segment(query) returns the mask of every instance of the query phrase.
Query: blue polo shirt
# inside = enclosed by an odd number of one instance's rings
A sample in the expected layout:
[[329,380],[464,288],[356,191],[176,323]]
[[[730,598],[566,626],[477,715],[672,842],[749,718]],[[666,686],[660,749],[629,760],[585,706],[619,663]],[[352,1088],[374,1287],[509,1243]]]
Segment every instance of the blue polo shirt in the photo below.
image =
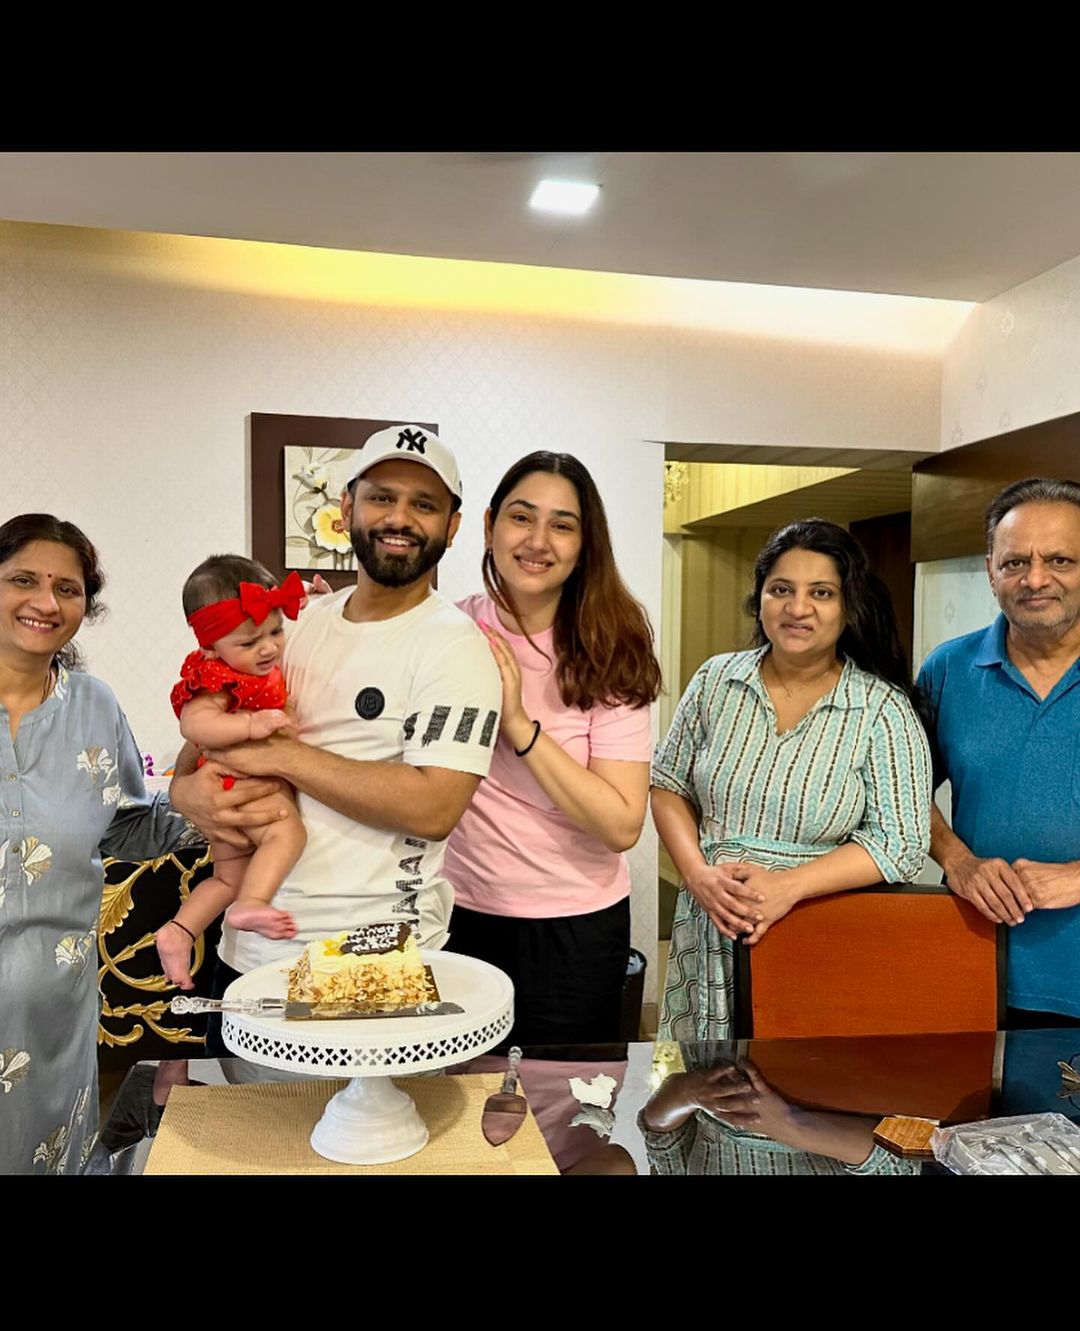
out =
[[[942,769],[935,772],[935,785],[948,778],[952,785],[952,827],[958,836],[978,857],[1024,858],[1057,863],[1080,860],[1080,661],[1073,664],[1045,699],[1041,699],[1006,655],[1007,620],[1001,615],[987,628],[944,643],[929,655],[917,678],[928,697],[934,715],[937,746]],[[1015,1007],[1080,1016],[1080,906],[1059,910],[1036,910],[1008,931],[1008,1003]]]

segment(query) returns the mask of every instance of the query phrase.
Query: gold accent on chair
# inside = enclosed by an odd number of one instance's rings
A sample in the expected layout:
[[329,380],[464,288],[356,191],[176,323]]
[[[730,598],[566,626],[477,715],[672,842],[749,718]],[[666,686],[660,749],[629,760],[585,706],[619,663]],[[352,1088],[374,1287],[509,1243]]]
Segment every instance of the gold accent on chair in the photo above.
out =
[[[172,1043],[203,1043],[203,1039],[192,1034],[192,1028],[164,1028],[157,1022],[169,1009],[169,1003],[165,1001],[149,1004],[134,1004],[115,1009],[103,1000],[101,1016],[114,1019],[133,1018],[143,1018],[154,1033]],[[98,1041],[112,1047],[130,1045],[141,1039],[145,1032],[144,1027],[138,1023],[124,1035],[111,1032],[99,1022]]]
[[[168,906],[162,922],[173,914],[178,906],[190,896],[193,875],[212,861],[209,846],[188,866],[174,853],[135,863],[130,874],[117,883],[105,882],[99,919],[98,948],[101,965],[98,972],[99,990],[106,974],[110,974],[132,990],[158,994],[173,987],[163,973],[140,977],[128,973],[121,967],[145,949],[154,947],[154,934],[148,931],[113,954],[110,950],[110,937],[118,931],[133,910],[136,885],[141,878],[171,864],[179,874],[177,899]],[[97,1044],[112,1047],[133,1045],[144,1036],[147,1025],[153,1033],[171,1044],[203,1044],[203,1036],[194,1034],[192,1027],[169,1027],[160,1024],[169,1007],[169,999],[143,1003],[111,1004],[103,993]],[[198,972],[205,960],[205,942],[201,936],[196,940],[192,976]],[[128,1029],[110,1028],[105,1022],[128,1023]],[[105,870],[122,861],[109,857],[103,863]]]

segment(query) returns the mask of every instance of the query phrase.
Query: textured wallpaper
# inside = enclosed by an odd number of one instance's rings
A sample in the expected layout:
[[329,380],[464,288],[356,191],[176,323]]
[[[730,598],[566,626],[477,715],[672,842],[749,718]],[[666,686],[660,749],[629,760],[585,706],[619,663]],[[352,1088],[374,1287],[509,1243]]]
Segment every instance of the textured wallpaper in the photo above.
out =
[[951,448],[1080,410],[1080,258],[1070,261],[973,309],[945,354],[942,373],[941,448]]
[[987,626],[998,615],[998,605],[990,589],[983,556],[972,556],[918,564],[916,568],[914,636],[913,653],[916,671],[934,647],[941,643]]

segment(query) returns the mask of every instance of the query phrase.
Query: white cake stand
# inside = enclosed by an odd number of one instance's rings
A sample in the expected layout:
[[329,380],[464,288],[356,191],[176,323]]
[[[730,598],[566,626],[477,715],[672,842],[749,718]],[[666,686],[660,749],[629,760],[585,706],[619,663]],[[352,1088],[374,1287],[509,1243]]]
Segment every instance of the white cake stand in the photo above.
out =
[[[507,975],[483,961],[449,952],[424,950],[422,960],[433,969],[441,1000],[460,1004],[464,1013],[414,1017],[289,1021],[277,1016],[222,1012],[224,1043],[235,1053],[254,1063],[292,1073],[352,1079],[347,1087],[331,1098],[310,1139],[314,1150],[328,1160],[356,1164],[380,1164],[406,1158],[422,1150],[430,1135],[411,1097],[394,1086],[390,1077],[437,1070],[490,1050],[504,1039],[513,1025],[513,987]],[[228,987],[224,1000],[285,996],[291,961],[270,963],[246,973]]]

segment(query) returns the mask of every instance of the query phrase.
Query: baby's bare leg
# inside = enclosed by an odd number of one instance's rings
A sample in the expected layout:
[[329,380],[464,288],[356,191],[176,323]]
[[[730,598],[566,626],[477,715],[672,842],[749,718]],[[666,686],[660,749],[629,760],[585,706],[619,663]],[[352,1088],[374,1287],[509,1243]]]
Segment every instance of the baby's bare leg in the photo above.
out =
[[295,921],[289,913],[275,908],[271,902],[287,876],[298,860],[306,843],[306,832],[292,797],[283,794],[272,797],[277,807],[285,800],[289,816],[264,827],[250,829],[249,834],[256,843],[256,848],[245,869],[243,881],[236,902],[228,909],[227,922],[234,928],[251,930],[270,938],[292,938],[296,932]]
[[214,861],[214,874],[197,885],[172,919],[156,932],[155,940],[165,977],[185,991],[195,986],[190,973],[192,950],[195,940],[236,898],[244,877],[246,867],[254,854],[254,846],[245,852],[221,842],[210,842]]

